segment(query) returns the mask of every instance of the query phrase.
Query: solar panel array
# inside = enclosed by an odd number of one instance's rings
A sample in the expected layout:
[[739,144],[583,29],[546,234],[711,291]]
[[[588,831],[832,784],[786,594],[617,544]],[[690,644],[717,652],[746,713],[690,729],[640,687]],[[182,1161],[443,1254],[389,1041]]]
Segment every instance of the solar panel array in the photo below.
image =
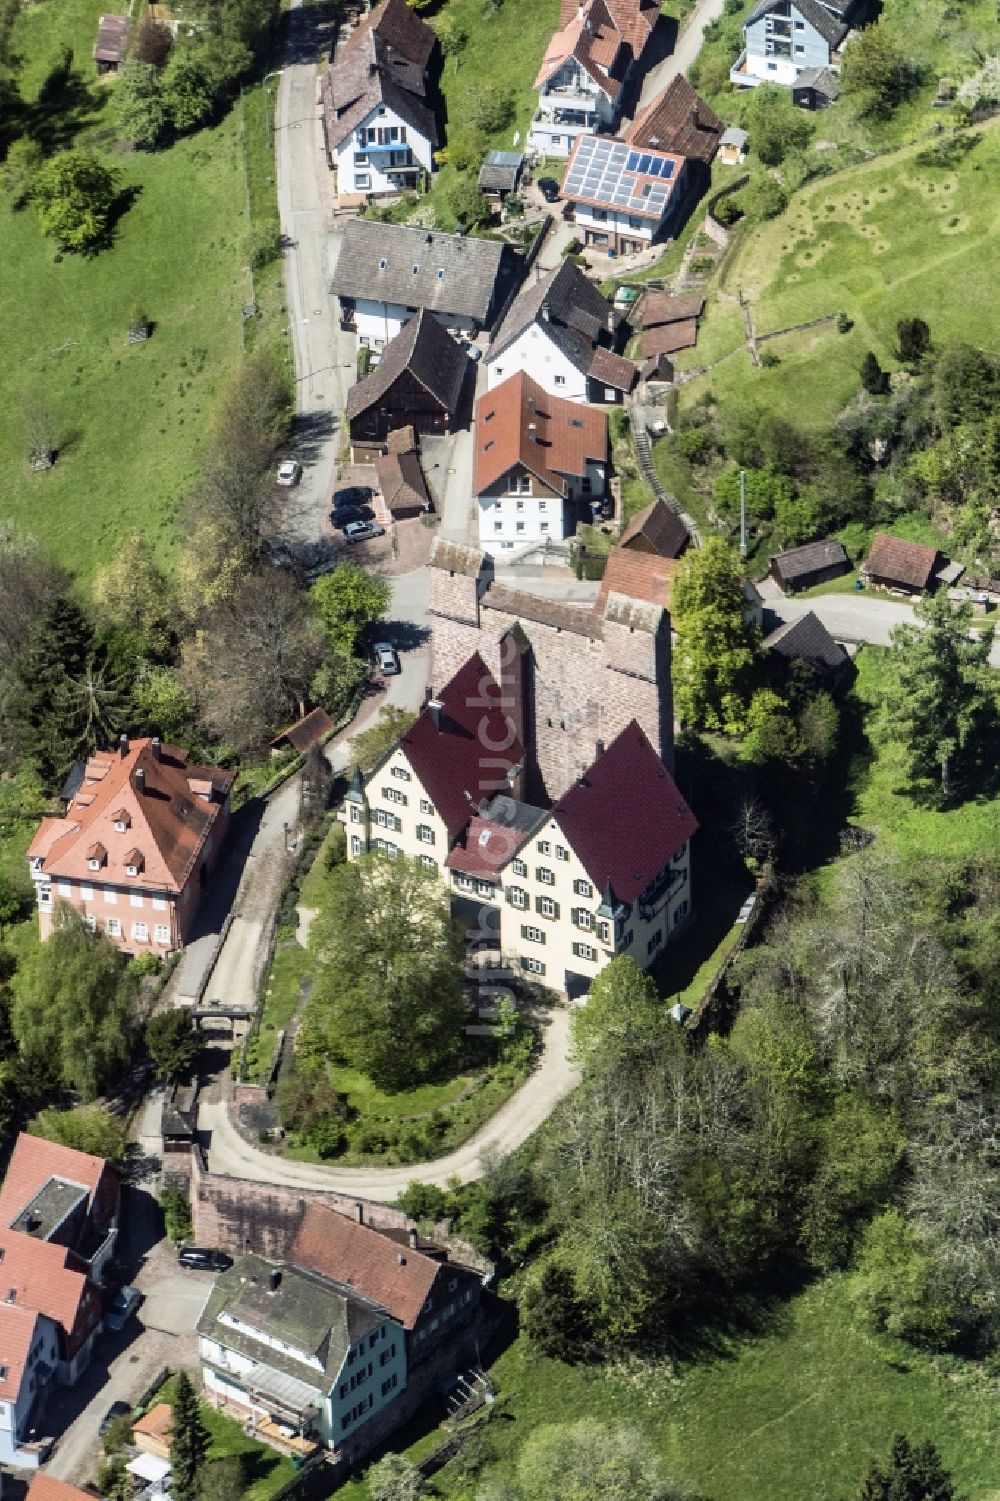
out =
[[562,191],[564,197],[586,199],[612,208],[659,217],[665,210],[671,192],[677,159],[655,152],[634,150],[625,143],[590,135],[583,135],[579,139]]

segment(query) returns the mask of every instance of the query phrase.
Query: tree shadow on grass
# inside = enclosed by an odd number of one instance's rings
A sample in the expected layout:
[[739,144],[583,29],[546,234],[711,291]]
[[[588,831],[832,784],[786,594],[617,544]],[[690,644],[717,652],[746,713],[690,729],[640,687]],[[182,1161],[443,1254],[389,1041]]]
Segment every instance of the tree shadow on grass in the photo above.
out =
[[706,1281],[694,1292],[684,1292],[675,1302],[661,1309],[658,1323],[655,1318],[643,1343],[643,1353],[688,1365],[739,1359],[744,1341],[772,1337],[788,1332],[792,1318],[789,1302],[814,1280],[807,1270],[791,1262],[780,1262],[763,1272],[750,1283],[736,1286]]
[[94,123],[104,108],[108,96],[106,91],[97,89],[72,67],[72,52],[53,67],[43,82],[34,102],[22,105],[22,116],[27,134],[37,143],[47,156],[70,147],[82,131]]
[[90,258],[112,247],[115,241],[120,222],[140,196],[142,191],[141,185],[133,184],[124,188],[114,199],[111,206],[104,231],[100,237],[90,248],[87,253]]

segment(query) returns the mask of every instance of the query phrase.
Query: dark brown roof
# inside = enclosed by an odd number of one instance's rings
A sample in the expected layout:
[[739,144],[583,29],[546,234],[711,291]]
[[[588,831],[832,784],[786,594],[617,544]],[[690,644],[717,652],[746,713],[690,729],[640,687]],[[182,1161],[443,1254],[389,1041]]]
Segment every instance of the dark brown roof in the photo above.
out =
[[638,368],[633,362],[609,349],[599,345],[593,350],[587,375],[592,379],[619,390],[630,393],[638,377]]
[[644,329],[699,318],[704,308],[705,297],[699,293],[672,295],[651,291],[645,294],[637,305],[636,317],[631,321],[636,322]]
[[350,36],[341,47],[341,54],[349,54],[363,45],[363,39],[370,33],[374,33],[383,43],[408,61],[422,68],[426,67],[436,44],[436,35],[433,29],[418,17],[405,0],[383,0],[372,11],[364,15]]
[[282,730],[271,742],[272,748],[277,747],[283,742],[287,742],[300,754],[304,753],[311,745],[320,741],[333,728],[334,720],[324,708],[318,706],[291,725]]
[[349,390],[346,407],[348,418],[352,420],[385,398],[393,383],[406,371],[426,390],[432,401],[451,415],[456,413],[463,384],[471,364],[468,356],[432,313],[421,309],[383,350],[378,368]]
[[350,219],[345,226],[330,288],[338,297],[389,302],[471,319],[482,325],[490,325],[519,280],[524,260],[507,244],[470,235],[448,234],[406,224],[388,224],[368,219]]
[[683,75],[678,74],[659,97],[639,115],[623,138],[639,148],[669,151],[708,164],[712,161],[725,128],[724,124],[702,99]]
[[618,548],[636,551],[652,552],[662,558],[677,558],[690,539],[686,526],[679,515],[663,499],[658,499],[632,517],[619,539]]
[[633,903],[697,830],[697,822],[644,732],[634,718],[580,779],[556,804],[552,814],[598,889],[603,893],[609,884],[617,900]]
[[819,671],[835,671],[848,660],[846,651],[835,640],[814,612],[810,611],[800,617],[782,625],[763,640],[763,649],[789,661],[799,659],[807,662]]
[[936,549],[880,532],[873,537],[868,556],[860,570],[864,575],[915,590],[926,588],[937,565],[939,554]]
[[599,342],[613,343],[622,319],[596,287],[572,261],[566,260],[533,285],[523,287],[513,302],[501,324],[487,357],[492,362],[533,323],[538,323],[581,373],[588,374],[594,358],[594,346]]
[[379,486],[388,509],[394,514],[425,510],[430,502],[419,460],[418,455],[412,450],[402,453],[389,453],[375,457],[375,465]]
[[328,142],[338,147],[374,109],[384,103],[434,146],[438,140],[434,115],[425,102],[425,83],[422,67],[411,62],[383,44],[377,33],[367,29],[353,48],[343,51],[324,78],[322,94]]
[[697,341],[697,320],[691,319],[683,322],[674,322],[643,330],[640,337],[642,354],[646,360],[695,346]]
[[841,566],[848,572],[850,564],[847,554],[841,543],[835,539],[823,539],[778,553],[771,558],[771,564],[784,579],[789,581],[834,567]]

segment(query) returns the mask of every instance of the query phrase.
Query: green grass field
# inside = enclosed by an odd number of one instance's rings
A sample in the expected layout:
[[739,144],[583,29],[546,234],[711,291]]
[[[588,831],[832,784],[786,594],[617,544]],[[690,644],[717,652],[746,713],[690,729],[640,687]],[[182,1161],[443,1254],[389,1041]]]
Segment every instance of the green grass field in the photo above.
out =
[[894,368],[895,323],[903,316],[926,317],[936,342],[968,340],[988,349],[1000,348],[1000,303],[993,293],[993,250],[999,219],[997,205],[1000,182],[1000,124],[994,121],[977,132],[978,144],[955,169],[919,166],[917,146],[822,179],[795,195],[784,215],[747,233],[723,273],[723,291],[733,295],[739,288],[751,303],[756,331],[768,332],[845,311],[855,326],[843,336],[832,322],[767,343],[781,363],[771,368],[755,369],[744,349],[742,322],[730,297],[710,296],[696,351],[688,352],[684,364],[725,361],[681,389],[681,404],[688,407],[709,387],[721,401],[755,399],[800,424],[823,425],[858,392],[858,369],[866,350],[874,350],[885,368]]
[[[42,237],[32,208],[13,213],[6,199],[1,206],[4,253],[0,261],[0,304],[5,382],[0,418],[0,510],[32,532],[84,582],[109,555],[122,533],[135,527],[149,534],[162,558],[169,560],[176,542],[176,508],[194,474],[220,389],[241,355],[241,309],[250,297],[243,250],[248,228],[239,107],[220,124],[153,154],[119,154],[105,118],[112,85],[97,85],[90,56],[101,0],[50,0],[23,10],[14,39],[25,60],[21,78],[24,96],[31,99],[64,44],[74,47],[74,91],[88,102],[62,122],[80,144],[95,140],[122,167],[124,184],[138,193],[118,223],[113,246],[90,259],[69,254],[57,261],[55,242]],[[255,219],[275,216],[259,90],[252,90],[244,103]],[[26,461],[23,409],[42,393],[54,416],[60,456],[51,472],[32,475]],[[280,266],[266,270],[257,298],[272,338],[281,326]],[[140,305],[156,325],[149,343],[129,346],[125,337],[130,312]]]
[[[674,1480],[710,1501],[844,1501],[854,1494],[870,1455],[886,1450],[895,1431],[934,1439],[967,1501],[996,1501],[1000,1494],[1000,1454],[995,1443],[995,1383],[977,1366],[922,1356],[892,1340],[870,1334],[853,1310],[848,1276],[836,1276],[820,1282],[761,1316],[762,1331],[754,1335],[721,1335],[690,1365],[632,1361],[603,1368],[570,1367],[539,1355],[522,1335],[490,1368],[502,1405],[486,1436],[503,1477],[510,1477],[524,1438],[539,1423],[584,1420],[633,1423],[649,1437]],[[434,1477],[438,1493],[449,1501],[471,1501],[478,1487],[453,1463]],[[357,1484],[342,1491],[345,1501],[361,1501],[367,1488]],[[408,1452],[418,1456],[429,1447],[424,1436]]]

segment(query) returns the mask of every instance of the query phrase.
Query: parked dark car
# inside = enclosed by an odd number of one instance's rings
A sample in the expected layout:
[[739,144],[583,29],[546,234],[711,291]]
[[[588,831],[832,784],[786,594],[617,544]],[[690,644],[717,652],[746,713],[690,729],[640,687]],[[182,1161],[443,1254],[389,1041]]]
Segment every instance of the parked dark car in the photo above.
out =
[[335,491],[333,497],[333,507],[335,511],[347,506],[364,505],[370,501],[374,493],[370,486],[350,486]]
[[214,1248],[205,1248],[193,1246],[182,1247],[178,1256],[179,1265],[188,1269],[222,1272],[228,1270],[233,1264],[232,1258],[222,1251]]
[[537,184],[538,188],[546,202],[553,203],[558,200],[560,192],[560,184],[556,179],[549,177],[544,177],[539,179]]
[[129,1403],[122,1401],[116,1401],[109,1407],[101,1421],[99,1428],[99,1436],[103,1437],[114,1422],[123,1417],[131,1417],[132,1409]]
[[373,520],[373,513],[368,507],[344,506],[333,511],[331,517],[332,524],[335,529],[342,530],[352,523]]

